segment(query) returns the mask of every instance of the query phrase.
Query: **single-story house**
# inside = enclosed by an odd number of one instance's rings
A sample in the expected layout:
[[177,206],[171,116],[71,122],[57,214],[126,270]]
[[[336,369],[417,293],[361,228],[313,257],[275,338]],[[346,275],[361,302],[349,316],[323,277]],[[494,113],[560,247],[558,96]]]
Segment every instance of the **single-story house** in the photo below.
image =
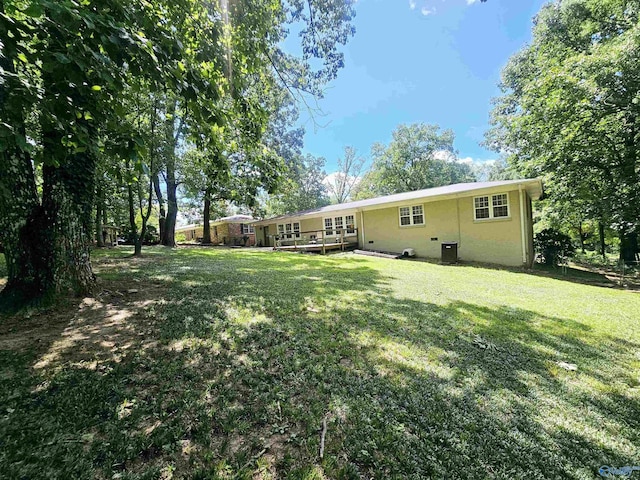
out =
[[[248,215],[234,215],[216,219],[210,223],[211,243],[215,245],[246,246],[254,246],[256,241],[253,223],[255,219]],[[176,234],[183,234],[186,241],[192,241],[201,242],[203,238],[204,228],[203,224],[194,224],[176,228]]]
[[362,249],[398,253],[403,253],[408,248],[419,257],[440,258],[443,243],[456,242],[458,259],[512,266],[531,266],[534,258],[533,241],[532,201],[541,198],[543,190],[541,179],[511,180],[457,184],[333,205],[266,219],[254,222],[258,245],[288,249],[329,250],[339,246],[356,246]]

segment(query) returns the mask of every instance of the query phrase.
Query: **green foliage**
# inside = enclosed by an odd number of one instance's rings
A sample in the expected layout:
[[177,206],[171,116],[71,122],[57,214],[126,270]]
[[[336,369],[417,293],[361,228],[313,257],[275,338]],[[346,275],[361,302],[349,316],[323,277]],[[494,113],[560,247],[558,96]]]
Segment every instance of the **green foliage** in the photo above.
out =
[[[512,165],[526,176],[545,176],[545,191],[556,203],[575,208],[579,214],[613,227],[626,243],[637,231],[640,214],[640,151],[637,146],[640,139],[640,112],[638,108],[640,82],[637,73],[640,68],[640,6],[636,0],[572,0],[547,4],[536,17],[532,43],[512,58],[503,72],[501,89],[503,94],[496,102],[492,115],[493,129],[487,134],[487,143],[497,151],[506,152]],[[625,259],[633,251],[625,250]]]
[[456,153],[453,146],[454,135],[451,130],[441,131],[439,126],[423,124],[399,125],[393,133],[393,139],[389,145],[375,144],[372,148],[372,167],[360,183],[355,196],[359,199],[423,189],[457,183],[476,181],[469,165],[456,162]]
[[323,182],[326,177],[326,173],[324,169],[325,159],[321,157],[315,157],[309,153],[304,156],[299,156],[294,158],[292,163],[288,164],[288,173],[280,189],[281,193],[271,196],[267,202],[267,215],[278,215],[322,207],[329,204],[326,188]]
[[557,230],[549,228],[541,231],[534,236],[534,246],[537,252],[541,253],[544,258],[544,263],[551,265],[557,265],[562,257],[571,257],[575,252],[575,247],[572,242],[570,237],[563,233]]

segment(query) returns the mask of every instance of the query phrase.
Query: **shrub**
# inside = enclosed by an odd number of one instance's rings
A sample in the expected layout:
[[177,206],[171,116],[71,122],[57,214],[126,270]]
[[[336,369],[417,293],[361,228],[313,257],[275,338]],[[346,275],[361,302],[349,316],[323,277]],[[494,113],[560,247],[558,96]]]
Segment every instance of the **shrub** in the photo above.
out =
[[534,236],[534,245],[537,252],[542,254],[544,258],[544,263],[550,265],[557,265],[560,256],[563,255],[569,257],[574,255],[575,249],[570,237],[557,230],[550,228],[543,230]]

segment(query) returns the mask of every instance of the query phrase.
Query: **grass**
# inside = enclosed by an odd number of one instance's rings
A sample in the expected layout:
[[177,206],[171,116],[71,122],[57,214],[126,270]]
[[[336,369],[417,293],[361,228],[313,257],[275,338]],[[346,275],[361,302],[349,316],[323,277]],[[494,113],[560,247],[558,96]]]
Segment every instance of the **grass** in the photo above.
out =
[[[594,479],[601,465],[640,465],[640,293],[506,270],[391,260],[342,254],[323,257],[252,250],[226,250],[213,248],[149,249],[144,259],[129,259],[130,251],[121,248],[96,252],[93,264],[102,281],[100,294],[54,310],[7,318],[0,321],[0,478],[245,479],[289,478],[293,479],[424,478],[479,479]],[[327,427],[324,457],[319,458],[323,420]],[[564,370],[562,362],[577,365],[576,371]]]

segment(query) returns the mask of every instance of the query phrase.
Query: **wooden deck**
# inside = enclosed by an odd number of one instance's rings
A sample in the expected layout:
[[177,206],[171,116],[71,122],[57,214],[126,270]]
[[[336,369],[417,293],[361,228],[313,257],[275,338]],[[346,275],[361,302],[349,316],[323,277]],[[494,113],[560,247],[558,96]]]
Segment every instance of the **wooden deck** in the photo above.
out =
[[328,251],[341,250],[343,251],[347,249],[357,247],[357,242],[353,242],[343,241],[345,242],[327,243],[324,244],[320,243],[313,243],[290,245],[275,246],[273,250],[294,251],[320,252],[324,254]]
[[358,244],[358,229],[354,227],[346,229],[317,230],[303,231],[289,231],[275,235],[269,236],[274,245],[273,250],[312,252],[319,252],[324,254],[330,251],[340,250],[344,251],[351,248],[357,248]]

